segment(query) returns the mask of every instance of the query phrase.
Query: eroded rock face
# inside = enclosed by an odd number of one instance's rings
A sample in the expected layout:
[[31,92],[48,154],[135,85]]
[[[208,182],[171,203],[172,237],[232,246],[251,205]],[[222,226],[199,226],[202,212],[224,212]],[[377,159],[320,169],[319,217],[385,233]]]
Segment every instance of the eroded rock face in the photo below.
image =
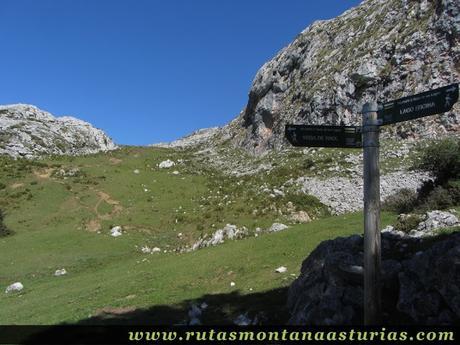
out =
[[[460,323],[460,251],[460,233],[426,240],[409,237],[404,238],[388,233],[382,233],[383,302],[384,322],[391,324],[429,324],[436,325]],[[288,296],[288,307],[291,312],[290,324],[303,325],[320,325],[363,324],[363,237],[356,235],[346,238],[339,238],[321,243],[302,264],[301,276],[291,285]]]
[[[449,84],[460,80],[460,3],[456,0],[419,1],[397,0],[367,0],[357,7],[347,11],[335,19],[315,22],[307,28],[288,46],[283,49],[270,61],[264,64],[257,73],[252,84],[247,105],[238,118],[223,129],[235,144],[255,153],[260,153],[272,148],[279,148],[286,144],[284,137],[284,125],[288,123],[309,124],[359,124],[361,107],[366,101],[373,99],[382,102]],[[443,115],[390,127],[387,131],[402,138],[416,137],[420,135],[431,137],[460,130],[460,108],[458,103],[452,111]]]
[[109,137],[101,130],[95,128],[90,124],[84,121],[68,116],[62,117],[56,117],[31,105],[18,104],[14,105],[0,106],[0,154],[5,154],[15,157],[33,158],[42,155],[58,154],[79,155],[89,154],[117,149],[117,147]]

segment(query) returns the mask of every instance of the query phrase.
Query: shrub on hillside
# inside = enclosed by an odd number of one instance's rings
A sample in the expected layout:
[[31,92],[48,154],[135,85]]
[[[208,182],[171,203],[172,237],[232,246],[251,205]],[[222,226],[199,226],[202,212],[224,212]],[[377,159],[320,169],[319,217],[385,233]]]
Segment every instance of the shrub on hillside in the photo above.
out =
[[12,233],[11,230],[8,229],[4,223],[4,214],[2,210],[0,208],[0,237],[3,237],[11,234]]
[[382,205],[384,210],[395,212],[399,214],[402,213],[406,213],[410,212],[414,209],[417,204],[417,193],[410,189],[402,189],[394,194],[388,197]]
[[442,184],[451,179],[460,178],[460,138],[445,138],[426,147],[421,150],[420,158],[419,162],[414,166],[417,168],[430,171],[435,175],[438,184]]
[[412,214],[407,215],[405,214],[401,214],[398,218],[397,222],[394,226],[396,230],[402,231],[407,233],[414,229],[416,229],[418,225],[422,220],[422,218],[420,215]]
[[455,205],[455,201],[449,189],[442,186],[437,186],[424,198],[422,199],[418,208],[420,211],[439,210],[446,209]]

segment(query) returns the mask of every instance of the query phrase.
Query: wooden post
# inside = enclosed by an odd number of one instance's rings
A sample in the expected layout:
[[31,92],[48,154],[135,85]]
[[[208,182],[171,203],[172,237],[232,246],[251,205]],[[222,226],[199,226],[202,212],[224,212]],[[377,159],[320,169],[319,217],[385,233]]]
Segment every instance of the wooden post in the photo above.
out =
[[377,102],[365,103],[362,110],[363,138],[364,190],[364,319],[365,325],[374,325],[381,324],[381,274],[380,270],[381,262],[380,208],[380,185],[379,162],[379,129],[377,117]]

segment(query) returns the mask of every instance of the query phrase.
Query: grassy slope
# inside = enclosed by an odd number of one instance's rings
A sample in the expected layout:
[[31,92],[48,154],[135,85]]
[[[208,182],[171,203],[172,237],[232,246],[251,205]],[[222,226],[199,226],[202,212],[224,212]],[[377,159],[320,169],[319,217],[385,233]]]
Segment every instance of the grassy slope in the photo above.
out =
[[[270,212],[254,217],[251,211],[267,200],[256,195],[250,178],[243,179],[244,185],[237,185],[236,180],[226,178],[189,159],[190,152],[148,148],[125,148],[112,153],[75,158],[65,157],[50,158],[40,163],[2,161],[0,180],[6,187],[1,191],[0,206],[7,211],[6,224],[16,232],[13,236],[0,238],[0,289],[16,281],[21,281],[25,287],[22,293],[7,295],[0,291],[0,324],[47,324],[84,319],[105,307],[124,307],[147,308],[154,305],[171,305],[208,295],[227,294],[237,290],[244,294],[252,294],[288,286],[293,278],[289,273],[298,274],[302,260],[323,240],[361,232],[361,214],[324,218],[305,225],[297,225],[281,233],[262,235],[187,254],[179,254],[171,252],[150,255],[142,254],[139,249],[143,244],[169,250],[190,243],[204,233],[227,223],[248,226],[251,230],[258,226],[265,227],[275,221],[284,221],[283,217]],[[158,169],[157,164],[166,158],[189,160],[171,169]],[[111,225],[122,225],[126,231],[122,237],[114,238],[108,235]],[[76,176],[64,178],[58,174],[60,169],[68,170],[77,166],[81,171]],[[65,267],[69,273],[65,277],[53,277],[54,270]],[[288,274],[276,274],[273,269],[282,265],[288,267]],[[230,318],[241,310],[228,309],[220,311]],[[383,225],[393,221],[393,215],[383,214]],[[232,201],[227,204],[220,204],[224,194]],[[244,306],[246,310],[270,307],[269,306]],[[179,170],[179,175],[172,175],[172,170]],[[237,284],[230,288],[231,280]]]

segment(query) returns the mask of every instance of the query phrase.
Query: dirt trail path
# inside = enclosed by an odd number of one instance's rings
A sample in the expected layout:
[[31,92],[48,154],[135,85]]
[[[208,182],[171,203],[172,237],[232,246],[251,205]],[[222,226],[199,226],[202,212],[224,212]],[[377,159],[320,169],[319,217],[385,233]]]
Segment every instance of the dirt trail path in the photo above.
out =
[[[96,216],[96,218],[90,220],[86,225],[87,230],[92,232],[101,230],[102,226],[101,221],[105,220],[109,220],[120,214],[123,209],[119,202],[111,197],[111,195],[103,191],[93,188],[91,189],[99,196],[99,200],[97,201],[95,205],[92,209]],[[112,210],[106,214],[100,214],[99,210],[100,205],[104,202],[112,206]]]
[[[103,220],[106,220],[110,219],[114,216],[118,215],[123,209],[123,208],[119,203],[117,200],[112,199],[112,197],[107,193],[99,190],[95,190],[98,195],[99,195],[99,199],[94,208],[94,212],[96,213],[97,217]],[[105,202],[113,207],[111,212],[107,214],[100,214],[98,209],[102,202]]]
[[37,178],[42,179],[48,179],[52,176],[51,175],[55,169],[51,168],[46,168],[44,169],[38,170],[34,170],[33,173]]
[[[101,221],[105,220],[109,220],[116,216],[122,212],[123,208],[117,200],[113,199],[111,195],[105,192],[100,190],[93,187],[91,191],[98,195],[99,198],[95,205],[91,208],[86,205],[82,204],[78,197],[75,197],[80,205],[94,212],[95,218],[89,220],[86,224],[86,228],[88,231],[95,232],[101,230],[102,226]],[[46,169],[35,170],[33,173],[37,178],[43,180],[50,179],[52,174],[55,169],[51,168],[44,168]],[[99,208],[103,202],[104,202],[113,207],[109,213],[101,214]],[[114,158],[112,163],[117,164],[122,161]],[[59,183],[64,183],[59,181],[55,181]],[[14,187],[20,187],[19,186],[11,186]]]

